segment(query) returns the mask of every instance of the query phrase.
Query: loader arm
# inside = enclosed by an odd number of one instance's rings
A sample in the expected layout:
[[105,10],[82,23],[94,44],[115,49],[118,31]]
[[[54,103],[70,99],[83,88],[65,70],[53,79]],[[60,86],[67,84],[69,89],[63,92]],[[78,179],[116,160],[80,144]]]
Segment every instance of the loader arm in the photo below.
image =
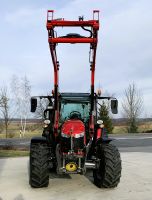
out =
[[[93,136],[94,132],[94,118],[93,114],[94,106],[94,88],[95,72],[96,56],[96,52],[98,40],[99,20],[99,11],[94,9],[93,14],[93,18],[94,19],[86,21],[82,19],[84,18],[80,16],[78,21],[71,21],[63,19],[64,18],[58,19],[54,19],[54,11],[52,10],[48,10],[47,17],[47,22],[46,26],[48,31],[48,39],[51,55],[54,68],[54,96],[55,102],[54,100],[55,106],[55,114],[54,129],[54,133],[56,136],[58,132],[59,114],[59,93],[58,89],[59,75],[58,77],[59,69],[59,62],[57,59],[56,49],[56,45],[60,43],[69,43],[73,44],[78,43],[89,43],[90,45],[91,58],[90,62],[91,78],[91,108],[90,123],[89,128],[90,136]],[[87,31],[91,32],[91,36],[89,37],[85,37],[81,36],[78,34],[73,35],[71,34],[66,35],[68,36],[57,37],[55,33],[55,28],[57,27],[80,27]],[[90,30],[86,29],[89,28]]]

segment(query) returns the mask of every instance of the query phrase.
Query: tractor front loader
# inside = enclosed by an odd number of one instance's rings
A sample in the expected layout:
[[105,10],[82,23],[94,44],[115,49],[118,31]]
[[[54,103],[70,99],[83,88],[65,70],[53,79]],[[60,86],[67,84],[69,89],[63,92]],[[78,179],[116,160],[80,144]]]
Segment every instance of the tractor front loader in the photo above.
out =
[[[93,10],[93,20],[84,20],[82,16],[76,21],[71,21],[63,19],[54,19],[54,11],[49,9],[47,16],[47,23],[48,39],[54,70],[54,88],[51,96],[40,96],[40,98],[47,98],[49,103],[44,113],[45,120],[44,121],[44,129],[41,137],[35,137],[31,139],[30,152],[30,180],[29,180],[31,187],[39,188],[48,186],[49,182],[49,173],[53,171],[58,174],[85,174],[88,169],[92,169],[95,186],[109,188],[116,187],[120,181],[121,173],[121,163],[120,154],[115,146],[110,143],[112,141],[109,137],[103,122],[98,115],[98,104],[100,100],[108,99],[111,103],[111,107],[112,113],[117,114],[118,100],[112,97],[103,97],[94,92],[94,84],[96,57],[96,52],[98,40],[99,20],[99,10]],[[90,44],[90,59],[91,81],[90,93],[60,93],[58,84],[59,62],[57,58],[56,46],[61,43],[68,43],[72,44],[81,43],[85,43]],[[70,33],[64,36],[57,36],[56,29],[60,27],[80,27],[85,31],[89,32],[90,36],[83,36],[77,33]],[[31,112],[35,112],[37,105],[37,97],[31,97]]]

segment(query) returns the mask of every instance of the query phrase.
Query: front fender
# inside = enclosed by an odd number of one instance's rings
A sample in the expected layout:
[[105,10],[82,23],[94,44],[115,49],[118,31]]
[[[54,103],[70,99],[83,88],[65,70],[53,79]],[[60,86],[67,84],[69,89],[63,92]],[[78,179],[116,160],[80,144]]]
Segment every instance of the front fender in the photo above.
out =
[[44,143],[42,144],[46,143],[47,143],[47,142],[46,138],[42,136],[43,137],[33,137],[31,140],[31,144],[36,143]]
[[103,143],[109,143],[114,140],[111,138],[100,138],[96,140],[96,145]]
[[95,141],[96,144],[103,143],[108,143],[112,141],[113,139],[108,137],[108,134],[106,128],[97,128],[96,133],[96,143]]

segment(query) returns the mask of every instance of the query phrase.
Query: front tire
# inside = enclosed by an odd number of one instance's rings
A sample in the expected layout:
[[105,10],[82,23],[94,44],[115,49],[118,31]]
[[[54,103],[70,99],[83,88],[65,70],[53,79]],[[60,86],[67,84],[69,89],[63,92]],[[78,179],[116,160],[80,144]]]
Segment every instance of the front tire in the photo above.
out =
[[30,183],[31,187],[38,188],[47,187],[49,183],[49,174],[48,167],[49,163],[48,160],[49,152],[48,147],[46,143],[31,143],[30,150]]
[[121,169],[122,169],[121,165],[121,161],[120,154],[118,150],[115,145],[109,144],[99,144],[96,148],[96,157],[99,159],[99,163],[98,168],[93,171],[94,182],[96,186],[100,187],[99,188],[103,187],[108,188],[113,188],[117,186],[120,181],[121,173]]

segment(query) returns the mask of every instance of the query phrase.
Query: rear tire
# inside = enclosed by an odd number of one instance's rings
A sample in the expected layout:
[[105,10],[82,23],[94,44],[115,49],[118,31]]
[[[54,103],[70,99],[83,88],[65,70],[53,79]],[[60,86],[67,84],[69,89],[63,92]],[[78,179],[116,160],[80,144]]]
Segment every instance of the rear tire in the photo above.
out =
[[118,150],[115,145],[109,144],[99,144],[96,148],[96,155],[98,159],[100,159],[99,165],[98,168],[93,171],[94,182],[96,186],[100,187],[99,188],[103,187],[108,188],[113,188],[117,186],[120,181],[121,173],[121,169],[122,169],[121,165],[121,161],[120,154]]
[[31,143],[30,150],[30,183],[31,187],[38,188],[47,187],[49,183],[49,176],[48,163],[49,165],[48,159],[49,151],[47,145],[48,144],[42,143]]

